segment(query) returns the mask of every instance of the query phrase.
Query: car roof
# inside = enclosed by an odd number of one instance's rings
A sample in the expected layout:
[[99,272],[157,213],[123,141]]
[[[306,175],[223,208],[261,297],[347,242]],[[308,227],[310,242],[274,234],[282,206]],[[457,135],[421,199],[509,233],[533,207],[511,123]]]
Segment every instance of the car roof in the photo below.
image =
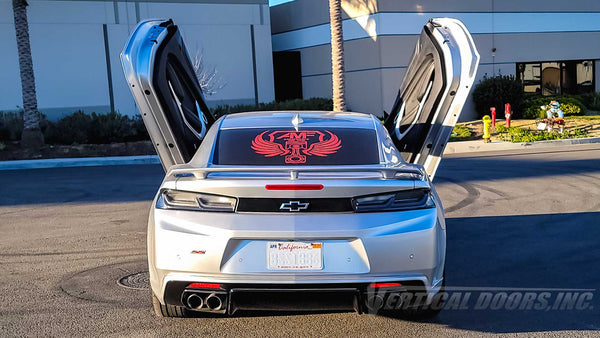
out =
[[250,112],[230,114],[225,117],[220,125],[220,129],[259,128],[288,128],[293,126],[292,120],[298,113],[302,120],[301,127],[324,128],[322,127],[375,129],[374,118],[370,114],[347,112],[315,111],[262,111],[258,112]]

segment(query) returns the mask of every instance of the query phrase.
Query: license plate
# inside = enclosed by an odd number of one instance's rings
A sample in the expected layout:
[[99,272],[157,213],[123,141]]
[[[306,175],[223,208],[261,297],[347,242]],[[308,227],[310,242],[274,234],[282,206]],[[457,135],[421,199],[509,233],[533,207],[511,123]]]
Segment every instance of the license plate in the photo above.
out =
[[267,242],[267,268],[270,270],[320,270],[323,268],[322,261],[322,243],[318,242]]

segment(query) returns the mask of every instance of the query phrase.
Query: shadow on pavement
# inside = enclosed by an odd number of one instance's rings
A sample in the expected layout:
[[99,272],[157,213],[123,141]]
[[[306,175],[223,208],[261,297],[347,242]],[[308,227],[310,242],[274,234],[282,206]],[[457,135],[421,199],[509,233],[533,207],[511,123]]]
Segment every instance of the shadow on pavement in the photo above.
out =
[[[447,218],[447,251],[446,270],[448,297],[461,290],[473,289],[467,309],[445,309],[435,318],[428,321],[454,328],[474,331],[498,333],[575,330],[600,330],[600,294],[598,289],[600,277],[599,263],[600,259],[600,212],[584,212],[580,213],[452,218]],[[508,310],[504,307],[494,310],[489,307],[478,310],[474,306],[484,288],[495,294],[503,291],[507,293],[530,291],[539,293],[549,290],[530,290],[533,288],[550,290],[549,306],[541,310]],[[584,310],[552,309],[560,292],[591,292],[594,296]]]
[[3,192],[0,196],[0,206],[6,206],[40,204],[52,204],[74,202],[119,202],[152,200],[165,175],[161,165],[122,165],[118,166],[100,166],[40,169],[5,171],[0,172],[0,184]]
[[[443,159],[435,178],[434,183],[442,183],[446,181],[451,181],[455,183],[470,181],[478,181],[512,179],[541,177],[562,175],[589,174],[596,174],[600,173],[600,158],[596,158],[572,160],[563,160],[557,161],[552,159],[553,153],[545,154],[549,160],[532,159],[523,157],[519,158],[498,156],[499,157],[487,157],[453,158]],[[490,172],[490,168],[494,168],[493,172]]]

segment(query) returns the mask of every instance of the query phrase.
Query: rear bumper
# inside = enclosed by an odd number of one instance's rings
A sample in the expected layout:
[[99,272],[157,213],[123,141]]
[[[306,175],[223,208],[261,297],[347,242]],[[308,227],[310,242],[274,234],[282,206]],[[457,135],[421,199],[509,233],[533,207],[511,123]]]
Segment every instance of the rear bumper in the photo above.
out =
[[[394,302],[392,307],[413,307],[428,303],[428,293],[423,283],[419,281],[406,281],[398,286],[379,288],[373,288],[371,284],[358,283],[325,285],[321,284],[291,285],[233,284],[221,284],[219,289],[206,289],[190,288],[188,282],[176,281],[166,283],[164,299],[166,304],[185,307],[191,310],[205,312],[234,314],[237,310],[303,311],[355,311],[359,313],[377,312],[384,303]],[[190,296],[202,299],[200,306],[190,305]],[[217,308],[208,305],[207,299],[218,297]],[[401,304],[397,301],[401,298],[406,300],[406,304]],[[405,295],[410,293],[411,297],[401,297],[397,295]]]
[[[445,228],[440,209],[428,209],[386,213],[301,215],[274,214],[268,215],[208,213],[153,209],[150,214],[148,240],[150,280],[153,292],[162,303],[183,306],[182,297],[186,286],[192,282],[215,283],[223,284],[227,299],[236,300],[229,294],[268,293],[279,293],[266,290],[274,285],[300,290],[351,288],[341,293],[365,294],[368,284],[378,282],[389,282],[418,283],[427,295],[426,301],[436,294],[441,285],[445,256]],[[271,241],[285,241],[290,240],[323,242],[323,269],[318,271],[274,271],[266,269],[266,242]],[[233,306],[234,310],[244,306]],[[258,305],[268,309],[266,304]]]

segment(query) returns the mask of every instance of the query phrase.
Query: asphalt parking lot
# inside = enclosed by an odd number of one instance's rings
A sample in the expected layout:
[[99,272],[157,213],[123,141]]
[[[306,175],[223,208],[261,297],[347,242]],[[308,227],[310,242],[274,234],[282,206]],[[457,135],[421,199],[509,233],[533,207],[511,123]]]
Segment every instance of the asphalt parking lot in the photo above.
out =
[[[594,295],[588,307],[582,310],[572,309],[521,310],[460,308],[443,310],[434,320],[414,322],[390,316],[360,315],[353,313],[321,313],[299,314],[247,313],[228,318],[167,319],[154,317],[143,273],[146,269],[145,232],[150,202],[164,174],[160,165],[114,166],[0,171],[0,330],[0,336],[188,336],[193,335],[234,336],[478,336],[492,334],[535,336],[600,336],[600,268],[600,146],[568,146],[552,152],[472,157],[456,156],[444,159],[435,181],[447,212],[447,284],[449,288],[480,290],[586,290]],[[132,284],[134,288],[119,286],[119,280]]]

